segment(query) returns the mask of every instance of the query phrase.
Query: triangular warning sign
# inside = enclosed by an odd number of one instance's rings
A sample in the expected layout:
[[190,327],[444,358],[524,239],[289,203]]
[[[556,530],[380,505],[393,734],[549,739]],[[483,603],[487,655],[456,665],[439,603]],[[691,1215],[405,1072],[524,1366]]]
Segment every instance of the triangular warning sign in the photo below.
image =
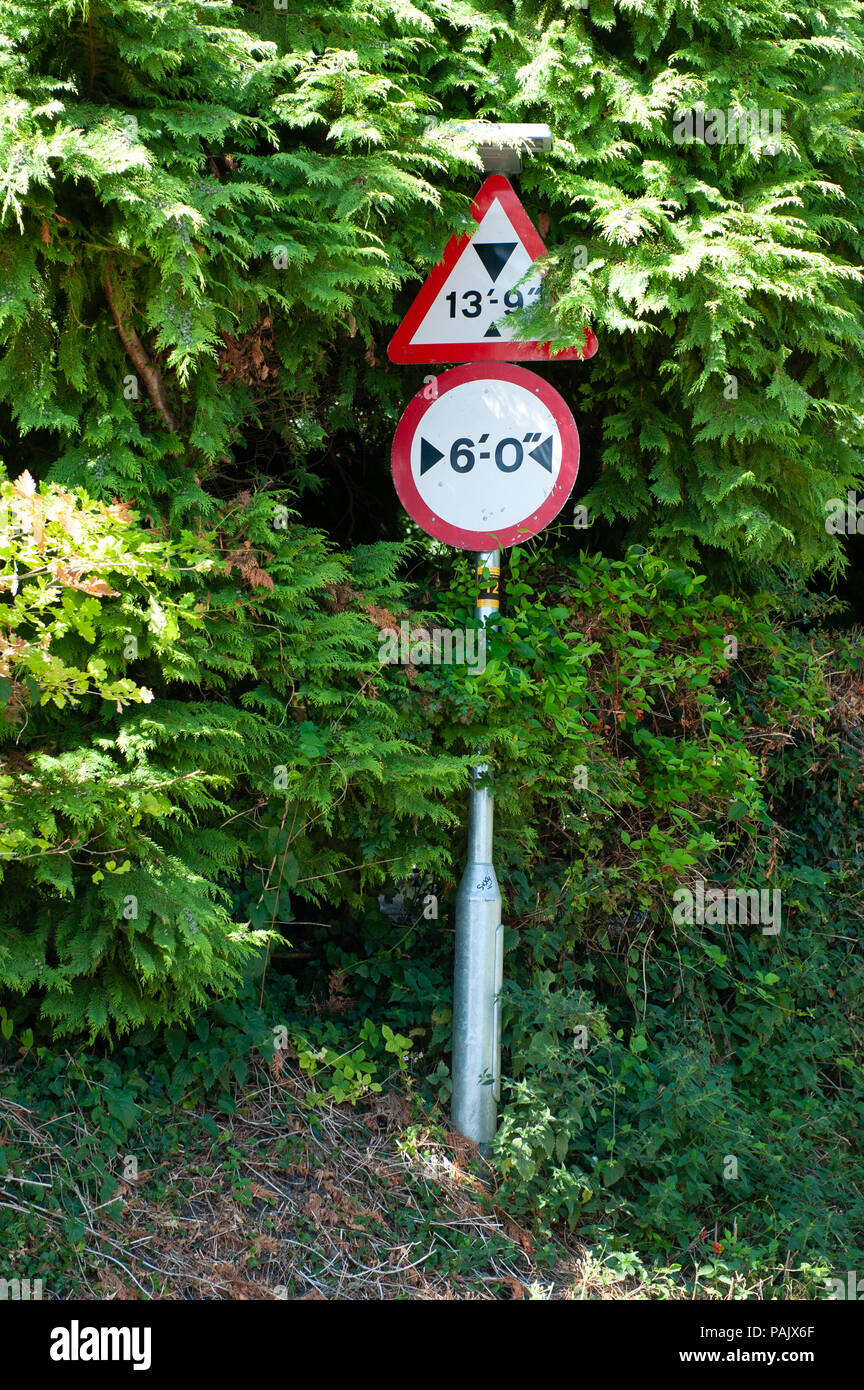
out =
[[545,246],[508,180],[499,174],[485,180],[470,210],[477,226],[474,232],[451,238],[440,264],[433,269],[387,348],[391,360],[398,363],[585,359],[597,352],[597,338],[586,329],[583,345],[552,354],[547,343],[514,341],[510,318],[518,308],[536,303],[541,291],[541,275],[529,273],[535,262],[546,254]]

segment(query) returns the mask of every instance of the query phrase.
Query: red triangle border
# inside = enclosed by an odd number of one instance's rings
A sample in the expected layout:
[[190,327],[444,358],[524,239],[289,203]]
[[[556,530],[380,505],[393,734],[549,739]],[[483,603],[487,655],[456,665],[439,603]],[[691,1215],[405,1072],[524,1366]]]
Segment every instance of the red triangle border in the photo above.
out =
[[[573,347],[552,353],[549,344],[536,341],[426,344],[412,344],[411,340],[474,233],[466,232],[452,237],[446,246],[442,260],[430,273],[388,345],[388,356],[395,364],[480,362],[585,360],[597,353],[598,339],[591,330],[585,328],[583,348]],[[502,175],[492,175],[483,183],[472,204],[471,215],[478,224],[495,199],[499,200],[527,251],[534,261],[547,254],[545,245],[509,181]]]

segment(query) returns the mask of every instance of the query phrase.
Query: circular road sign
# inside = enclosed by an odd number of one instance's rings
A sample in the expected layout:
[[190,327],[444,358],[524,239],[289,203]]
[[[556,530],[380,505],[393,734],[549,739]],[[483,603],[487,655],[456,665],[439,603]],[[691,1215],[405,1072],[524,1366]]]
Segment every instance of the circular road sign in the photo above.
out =
[[439,375],[411,400],[398,424],[392,450],[392,470],[396,490],[406,511],[423,530],[453,547],[469,550],[486,550],[510,547],[538,533],[559,513],[571,491],[578,471],[579,439],[573,416],[561,395],[542,378],[523,368],[508,364],[478,364],[457,367]]

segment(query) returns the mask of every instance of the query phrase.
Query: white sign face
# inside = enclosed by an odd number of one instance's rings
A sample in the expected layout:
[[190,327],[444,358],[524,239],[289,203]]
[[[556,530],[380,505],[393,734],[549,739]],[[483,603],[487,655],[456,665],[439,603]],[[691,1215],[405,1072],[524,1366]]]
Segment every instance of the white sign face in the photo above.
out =
[[512,545],[538,532],[557,514],[572,489],[578,467],[579,439],[571,413],[562,397],[541,378],[516,366],[467,366],[447,372],[437,379],[437,394],[426,400],[422,393],[413,399],[399,423],[393,449],[393,478],[406,511],[428,532],[456,547],[479,549]]
[[479,379],[457,386],[431,404],[411,445],[411,469],[417,491],[430,510],[448,524],[476,530],[493,531],[510,528],[536,512],[553,489],[561,466],[562,448],[560,432],[550,409],[532,392],[498,379]]
[[534,258],[527,250],[500,201],[496,196],[410,340],[411,347],[457,341],[463,345],[512,339],[512,330],[506,318],[518,309],[536,303],[541,291],[541,279],[537,273],[523,284],[519,284],[534,265]]

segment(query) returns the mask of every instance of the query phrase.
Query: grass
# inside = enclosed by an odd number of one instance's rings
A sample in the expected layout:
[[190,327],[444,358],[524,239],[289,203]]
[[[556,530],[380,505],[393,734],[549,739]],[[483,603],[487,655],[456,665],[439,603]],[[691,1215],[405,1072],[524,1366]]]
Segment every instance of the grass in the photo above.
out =
[[494,1178],[471,1145],[428,1112],[404,1072],[390,1079],[399,1085],[350,1104],[311,1103],[312,1081],[278,1053],[269,1061],[255,1055],[245,1082],[235,1084],[231,1099],[171,1101],[148,1090],[118,1116],[115,1078],[67,1053],[33,1106],[23,1103],[20,1062],[0,1069],[0,1274],[42,1280],[47,1299],[343,1300],[678,1299],[811,1298],[823,1271],[804,1269],[741,1276],[693,1258],[692,1267],[647,1268],[635,1253],[587,1248],[567,1233],[541,1234],[518,1225],[498,1203]]

